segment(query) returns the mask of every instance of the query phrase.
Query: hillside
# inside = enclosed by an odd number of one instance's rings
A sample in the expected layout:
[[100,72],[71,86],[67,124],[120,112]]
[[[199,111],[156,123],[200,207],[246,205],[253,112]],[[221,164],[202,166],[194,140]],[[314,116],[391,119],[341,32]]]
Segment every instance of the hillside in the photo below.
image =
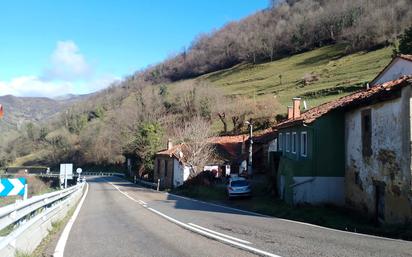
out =
[[[199,77],[198,80],[208,81],[217,87],[224,89],[227,95],[245,95],[251,97],[257,97],[269,94],[274,94],[282,105],[290,104],[290,98],[299,96],[307,100],[309,107],[313,107],[330,100],[335,99],[343,95],[359,89],[376,76],[380,70],[387,65],[391,58],[392,48],[383,48],[378,50],[367,52],[360,52],[348,55],[344,55],[345,49],[345,45],[333,45],[285,58],[275,61],[256,65],[246,64],[242,64],[232,68],[212,73]],[[303,83],[306,78],[306,85]]]
[[4,107],[5,113],[4,117],[0,122],[0,127],[2,131],[7,130],[20,128],[24,123],[31,122],[40,122],[54,115],[60,111],[64,106],[58,102],[52,99],[40,97],[17,97],[10,95],[0,96],[0,102]]
[[[360,89],[378,73],[390,60],[392,51],[389,47],[367,52],[361,52],[345,55],[345,45],[335,45],[321,48],[271,62],[256,65],[242,64],[232,68],[204,75],[194,79],[165,84],[169,90],[166,98],[159,93],[160,85],[148,85],[141,91],[137,88],[126,86],[134,84],[126,80],[122,86],[110,89],[78,103],[79,113],[72,117],[83,117],[95,112],[96,108],[106,110],[101,117],[82,125],[79,135],[69,134],[60,128],[50,132],[49,137],[53,138],[56,134],[67,138],[67,142],[72,142],[81,147],[85,147],[84,151],[90,154],[91,160],[95,159],[96,153],[103,154],[107,158],[111,158],[107,152],[98,152],[103,150],[112,151],[114,156],[122,156],[121,148],[127,148],[127,145],[121,146],[123,140],[107,142],[109,133],[112,139],[132,136],[139,127],[139,120],[151,120],[159,114],[161,124],[167,129],[169,120],[178,120],[187,116],[190,109],[187,105],[190,101],[193,88],[198,88],[194,111],[202,115],[201,111],[197,110],[203,99],[217,98],[210,101],[209,104],[213,133],[222,133],[222,124],[216,114],[224,106],[228,120],[228,131],[232,133],[234,128],[230,118],[245,112],[250,117],[260,118],[269,115],[273,118],[277,114],[285,113],[285,106],[289,104],[292,97],[299,96],[306,100],[309,108]],[[14,160],[14,165],[33,164],[48,164],[47,157],[50,152],[40,148]],[[63,106],[62,102],[48,99],[24,99],[43,104],[42,110],[51,109],[56,111]],[[68,96],[60,99],[72,103],[72,97]],[[87,145],[90,139],[90,134],[95,138],[91,146]],[[101,148],[101,145],[112,144],[110,149]],[[144,95],[144,100],[139,105],[140,94]],[[250,106],[254,107],[253,113],[247,112]],[[25,107],[28,112],[33,107]],[[40,111],[44,115],[53,115],[44,112]],[[141,109],[143,106],[152,110]],[[274,101],[271,95],[277,96]],[[15,99],[15,103],[23,99]],[[265,110],[260,107],[267,106]]]
[[5,112],[4,118],[0,120],[0,131],[4,132],[21,128],[22,125],[29,122],[36,123],[41,123],[46,121],[71,105],[88,97],[87,95],[76,96],[72,95],[65,97],[53,99],[44,97],[18,97],[10,95],[0,96],[0,103],[3,105]]

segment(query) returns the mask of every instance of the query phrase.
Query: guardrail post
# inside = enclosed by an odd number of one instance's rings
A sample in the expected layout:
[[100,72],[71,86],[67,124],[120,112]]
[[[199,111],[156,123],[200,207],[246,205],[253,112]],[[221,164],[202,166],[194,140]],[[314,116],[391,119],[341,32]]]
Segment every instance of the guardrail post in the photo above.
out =
[[160,179],[158,179],[157,182],[157,191],[159,191],[160,187]]

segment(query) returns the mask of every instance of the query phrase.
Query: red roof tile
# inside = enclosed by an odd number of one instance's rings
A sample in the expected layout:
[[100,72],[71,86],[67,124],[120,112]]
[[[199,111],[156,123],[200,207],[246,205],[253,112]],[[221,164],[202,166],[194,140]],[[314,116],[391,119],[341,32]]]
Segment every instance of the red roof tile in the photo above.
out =
[[302,114],[300,118],[296,119],[289,119],[279,124],[274,128],[279,128],[291,126],[295,124],[299,124],[304,123],[308,124],[313,122],[320,117],[336,109],[359,105],[367,100],[369,100],[375,97],[383,96],[387,96],[391,92],[408,85],[412,85],[412,76],[404,76],[396,80],[377,85],[369,89],[365,89],[346,96],[340,98],[334,101],[328,102],[317,107],[313,108]]
[[156,155],[172,157],[176,158],[178,160],[183,163],[185,162],[184,159],[184,154],[185,148],[184,144],[178,144],[169,149],[167,149],[157,152]]

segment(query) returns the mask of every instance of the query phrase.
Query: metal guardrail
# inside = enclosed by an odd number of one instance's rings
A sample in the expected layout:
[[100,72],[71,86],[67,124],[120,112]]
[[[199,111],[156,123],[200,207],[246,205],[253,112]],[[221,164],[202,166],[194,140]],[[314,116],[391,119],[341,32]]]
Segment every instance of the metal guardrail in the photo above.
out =
[[85,183],[81,183],[69,188],[54,192],[32,197],[24,201],[20,201],[0,208],[0,230],[13,226],[10,233],[4,237],[0,238],[0,256],[13,256],[17,249],[34,250],[48,232],[48,228],[52,223],[65,216],[70,207],[74,205],[76,201],[82,194]]
[[[81,173],[81,176],[116,176],[125,177],[125,174],[121,173],[109,172],[85,172]],[[33,173],[31,174],[25,174],[28,176],[49,177],[58,177],[61,175],[58,173]],[[14,175],[16,174],[9,173],[4,174],[7,175]],[[73,177],[78,177],[78,174],[73,174]]]
[[17,201],[14,203],[0,208],[0,230],[18,221],[32,212],[61,199],[72,193],[80,188],[84,184],[78,184],[78,185],[65,189],[58,191],[45,194],[37,196],[33,196],[25,201]]

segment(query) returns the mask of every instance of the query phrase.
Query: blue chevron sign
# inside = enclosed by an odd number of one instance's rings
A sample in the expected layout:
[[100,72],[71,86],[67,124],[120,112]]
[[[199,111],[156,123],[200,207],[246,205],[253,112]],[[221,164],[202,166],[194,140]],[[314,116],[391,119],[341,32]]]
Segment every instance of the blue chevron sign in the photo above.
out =
[[26,180],[25,178],[17,178],[13,179],[1,178],[0,181],[0,197],[10,196],[21,195],[19,196],[24,196],[24,195]]

